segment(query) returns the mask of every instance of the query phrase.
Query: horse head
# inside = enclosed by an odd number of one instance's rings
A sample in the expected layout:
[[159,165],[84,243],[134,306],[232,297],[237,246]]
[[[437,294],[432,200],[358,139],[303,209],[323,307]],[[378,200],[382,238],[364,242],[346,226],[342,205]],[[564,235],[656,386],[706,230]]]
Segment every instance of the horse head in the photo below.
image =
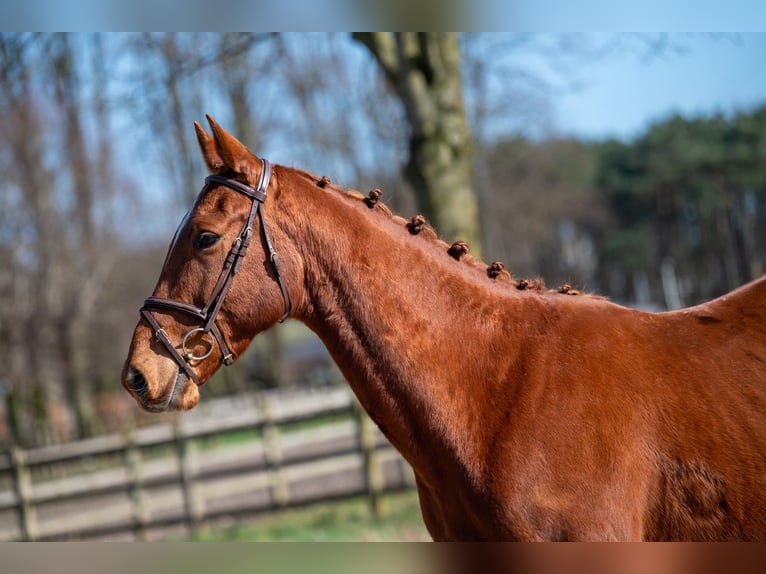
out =
[[[202,155],[210,173],[198,197],[181,222],[171,243],[154,292],[145,302],[122,373],[122,384],[144,409],[151,411],[190,409],[199,402],[198,386],[207,381],[222,364],[231,364],[246,348],[255,335],[287,317],[291,311],[290,287],[282,274],[282,264],[273,245],[284,245],[285,265],[293,274],[293,289],[297,285],[299,264],[284,232],[273,218],[280,200],[280,191],[268,161],[258,158],[208,116],[212,137],[195,121],[195,128]],[[268,198],[269,208],[262,207]]]

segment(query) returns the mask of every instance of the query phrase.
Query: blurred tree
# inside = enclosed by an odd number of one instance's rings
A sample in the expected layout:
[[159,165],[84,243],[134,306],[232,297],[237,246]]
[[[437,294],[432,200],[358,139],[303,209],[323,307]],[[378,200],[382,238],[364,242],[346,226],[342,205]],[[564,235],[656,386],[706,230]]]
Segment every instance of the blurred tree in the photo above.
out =
[[[125,43],[127,53],[142,63],[136,77],[128,77],[129,83],[140,85],[140,98],[131,97],[124,103],[146,114],[148,121],[145,136],[159,152],[164,171],[171,173],[172,189],[182,205],[188,206],[199,193],[199,165],[196,140],[189,126],[222,91],[229,104],[237,107],[230,112],[239,129],[244,121],[236,119],[250,104],[246,93],[259,77],[264,60],[253,66],[246,58],[257,46],[274,38],[272,34],[238,33],[213,34],[205,33],[167,33],[131,34]],[[257,137],[257,131],[251,126],[246,126],[248,136]]]
[[[111,163],[112,152],[101,82],[83,82],[83,70],[91,63],[98,65],[98,46],[93,50],[93,63],[82,57],[83,44],[74,35],[54,35],[0,36],[0,78],[9,85],[0,103],[6,152],[0,156],[5,185],[4,196],[11,210],[3,213],[0,228],[6,227],[14,243],[5,272],[11,273],[10,289],[2,292],[4,313],[0,313],[9,340],[7,361],[16,412],[10,418],[16,421],[16,439],[23,444],[33,444],[67,437],[67,419],[73,420],[75,436],[87,436],[95,432],[94,403],[96,367],[103,342],[92,330],[96,302],[115,256],[113,220],[105,219],[115,186]],[[56,416],[61,424],[55,429],[45,420]],[[91,110],[86,90],[98,105]]]
[[48,327],[54,289],[51,264],[56,258],[56,221],[48,193],[48,182],[53,181],[53,173],[48,164],[41,159],[45,156],[44,121],[34,103],[35,90],[30,72],[31,55],[38,45],[40,39],[35,35],[17,35],[1,34],[0,39],[0,79],[9,89],[0,90],[0,131],[5,137],[1,158],[4,185],[2,219],[3,234],[8,240],[7,259],[1,267],[4,303],[0,306],[0,327],[5,344],[0,347],[10,387],[7,404],[9,410],[8,417],[14,439],[22,444],[34,444],[43,439],[46,417],[45,401],[50,364],[46,359],[51,343],[51,332]]
[[[218,71],[221,77],[221,86],[231,111],[233,122],[233,132],[253,150],[257,153],[262,147],[262,131],[255,113],[256,105],[251,99],[251,92],[256,84],[254,76],[261,76],[273,60],[266,58],[257,62],[252,62],[253,54],[248,51],[237,51],[219,60]],[[266,377],[273,386],[284,386],[284,343],[282,335],[283,330],[273,329],[263,334],[261,344],[269,351],[260,357]],[[248,383],[240,369],[224,371],[221,377],[230,392],[240,392],[248,388]],[[232,45],[236,45],[247,39],[247,35],[236,33],[224,33],[219,38],[219,52],[225,55]],[[193,160],[198,161],[196,153]]]
[[510,271],[517,277],[543,276],[547,281],[561,283],[568,282],[590,290],[597,287],[596,271],[597,257],[595,237],[599,229],[605,226],[610,216],[608,207],[595,190],[593,184],[596,157],[592,146],[575,140],[553,140],[534,142],[519,137],[480,148],[487,164],[487,202],[493,208],[483,216],[494,221],[487,239],[495,254],[505,261]]
[[[752,113],[742,113],[730,118],[719,116],[689,120],[677,116],[654,125],[641,137],[629,144],[610,142],[601,145],[596,185],[605,193],[616,219],[615,227],[605,236],[604,271],[613,265],[629,274],[641,272],[652,278],[665,261],[675,266],[679,278],[682,303],[686,304],[710,298],[732,289],[762,273],[764,266],[764,235],[757,232],[766,221],[764,210],[766,184],[763,166],[766,162],[766,112],[763,108]],[[650,280],[659,292],[658,280]]]
[[401,100],[406,113],[410,129],[410,147],[406,175],[413,187],[421,210],[440,233],[448,240],[462,239],[469,243],[475,253],[480,252],[478,210],[477,200],[472,185],[472,166],[473,142],[463,103],[458,36],[453,34],[437,33],[389,33],[354,33],[355,39],[367,46],[381,67],[389,83]]
[[[95,425],[93,403],[94,388],[86,349],[88,320],[93,308],[91,304],[95,295],[93,291],[100,289],[110,258],[105,257],[105,250],[108,246],[95,228],[95,205],[99,198],[95,197],[96,180],[93,173],[103,158],[89,157],[84,134],[80,71],[75,63],[73,38],[65,34],[54,34],[46,39],[46,61],[49,65],[55,99],[62,117],[62,148],[66,156],[65,163],[71,181],[70,193],[74,200],[68,219],[67,231],[71,242],[66,254],[68,276],[60,279],[66,283],[66,290],[62,284],[61,303],[55,314],[55,325],[58,344],[62,358],[64,389],[75,420],[77,436],[86,437],[93,434]],[[108,140],[102,139],[102,145],[109,147]]]

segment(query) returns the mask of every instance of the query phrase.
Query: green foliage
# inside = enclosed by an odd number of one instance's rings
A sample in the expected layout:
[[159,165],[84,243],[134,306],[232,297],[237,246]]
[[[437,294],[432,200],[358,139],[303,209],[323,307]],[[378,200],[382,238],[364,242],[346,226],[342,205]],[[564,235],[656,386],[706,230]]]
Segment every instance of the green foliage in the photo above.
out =
[[489,177],[487,183],[477,185],[485,195],[484,224],[491,259],[503,258],[515,276],[543,275],[551,286],[566,281],[623,301],[634,301],[648,294],[636,292],[636,282],[650,289],[649,297],[662,305],[664,294],[660,270],[664,262],[670,262],[678,280],[683,304],[688,305],[722,294],[765,272],[766,265],[766,107],[747,113],[696,118],[674,116],[651,126],[644,134],[629,142],[610,140],[592,143],[573,140],[530,141],[520,138],[506,140],[485,151]]
[[647,268],[653,262],[652,255],[656,249],[654,233],[650,221],[620,229],[616,229],[607,235],[603,248],[603,255],[608,261],[612,261],[629,274]]
[[689,304],[730,290],[762,273],[764,268],[764,235],[759,232],[766,220],[766,107],[750,113],[743,113],[730,117],[718,115],[707,118],[687,119],[677,116],[656,124],[635,141],[627,144],[611,141],[600,144],[598,151],[598,168],[594,183],[609,207],[614,219],[603,245],[603,265],[612,267],[614,272],[630,274],[639,270],[654,276],[664,259],[672,259],[683,282],[685,303]]

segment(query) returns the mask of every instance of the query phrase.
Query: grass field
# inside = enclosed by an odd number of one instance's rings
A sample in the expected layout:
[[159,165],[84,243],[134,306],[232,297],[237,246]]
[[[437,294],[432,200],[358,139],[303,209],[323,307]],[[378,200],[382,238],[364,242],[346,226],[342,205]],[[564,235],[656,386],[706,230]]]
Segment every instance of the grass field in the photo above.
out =
[[427,541],[431,539],[423,523],[416,491],[403,492],[384,496],[385,515],[377,520],[372,514],[366,498],[352,499],[348,501],[324,504],[320,503],[306,508],[277,512],[247,524],[213,531],[193,540],[218,542],[229,541],[326,541],[331,542],[354,541]]

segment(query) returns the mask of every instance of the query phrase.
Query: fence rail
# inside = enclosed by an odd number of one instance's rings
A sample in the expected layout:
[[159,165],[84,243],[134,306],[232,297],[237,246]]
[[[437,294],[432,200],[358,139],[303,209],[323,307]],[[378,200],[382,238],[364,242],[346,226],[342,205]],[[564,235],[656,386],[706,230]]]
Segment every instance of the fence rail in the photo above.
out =
[[132,539],[145,540],[200,533],[212,525],[288,507],[365,495],[373,513],[382,513],[381,494],[414,486],[410,468],[358,406],[348,388],[286,394],[264,393],[250,397],[212,401],[208,408],[178,415],[173,422],[56,446],[24,450],[16,448],[0,456],[0,540]]

